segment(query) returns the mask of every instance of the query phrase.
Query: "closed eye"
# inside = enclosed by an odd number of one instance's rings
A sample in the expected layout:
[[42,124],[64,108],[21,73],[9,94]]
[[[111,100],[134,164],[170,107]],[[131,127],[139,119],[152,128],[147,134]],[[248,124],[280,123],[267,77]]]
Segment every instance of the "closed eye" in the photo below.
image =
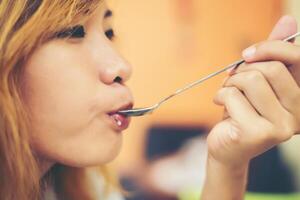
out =
[[84,38],[86,34],[85,31],[84,27],[81,25],[76,25],[76,26],[66,29],[57,33],[56,36],[58,38],[69,38],[67,37],[74,38]]

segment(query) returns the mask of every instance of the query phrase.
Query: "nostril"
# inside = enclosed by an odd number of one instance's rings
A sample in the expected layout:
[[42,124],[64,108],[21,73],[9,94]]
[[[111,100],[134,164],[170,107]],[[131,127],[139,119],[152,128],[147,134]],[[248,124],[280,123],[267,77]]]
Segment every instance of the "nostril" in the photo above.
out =
[[122,83],[122,78],[119,76],[117,76],[114,80],[115,83]]

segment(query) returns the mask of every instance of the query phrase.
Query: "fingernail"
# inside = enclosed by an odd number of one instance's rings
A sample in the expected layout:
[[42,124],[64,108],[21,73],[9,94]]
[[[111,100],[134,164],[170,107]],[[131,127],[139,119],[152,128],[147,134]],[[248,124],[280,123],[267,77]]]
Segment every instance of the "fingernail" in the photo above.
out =
[[256,52],[256,48],[253,46],[250,47],[244,50],[242,54],[243,58],[247,60],[248,59],[254,58],[252,57],[254,56]]
[[228,69],[227,72],[230,77],[232,75],[235,74],[237,68],[235,66],[234,68]]
[[229,74],[231,74],[231,73],[234,69],[233,70],[232,68],[225,71]]
[[238,66],[236,66],[232,68],[227,70],[226,72],[227,72],[229,76],[231,76],[235,74],[238,68]]
[[282,23],[281,24],[286,22],[287,21],[292,21],[295,19],[293,17],[289,15],[284,15],[286,16],[282,16],[278,22],[278,23]]

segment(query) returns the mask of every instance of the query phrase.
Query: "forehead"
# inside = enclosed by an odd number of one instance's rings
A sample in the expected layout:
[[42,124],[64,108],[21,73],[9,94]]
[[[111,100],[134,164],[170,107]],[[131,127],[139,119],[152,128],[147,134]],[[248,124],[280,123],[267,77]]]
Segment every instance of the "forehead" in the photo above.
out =
[[106,2],[104,1],[103,1],[92,14],[91,17],[94,18],[94,17],[100,19],[101,19],[105,16],[107,11],[108,11],[108,6]]
[[104,0],[92,13],[91,12],[87,19],[85,23],[86,27],[86,28],[91,27],[92,27],[96,24],[97,26],[105,20],[105,16],[108,10],[108,7]]

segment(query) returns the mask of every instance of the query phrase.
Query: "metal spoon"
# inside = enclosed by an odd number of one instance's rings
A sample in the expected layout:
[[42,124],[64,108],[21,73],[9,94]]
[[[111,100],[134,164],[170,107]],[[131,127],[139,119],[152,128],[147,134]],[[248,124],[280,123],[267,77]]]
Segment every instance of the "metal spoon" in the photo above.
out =
[[[220,70],[213,73],[192,83],[191,83],[184,87],[175,91],[174,93],[163,99],[159,102],[152,106],[143,108],[138,108],[127,110],[123,110],[118,112],[118,113],[129,117],[132,116],[142,116],[148,114],[150,114],[155,110],[162,104],[173,97],[178,95],[191,88],[215,76],[223,72],[236,67],[245,62],[245,60],[241,59],[225,67]],[[294,39],[299,36],[300,36],[300,32],[297,33],[286,38],[282,41],[286,41],[286,42]]]

